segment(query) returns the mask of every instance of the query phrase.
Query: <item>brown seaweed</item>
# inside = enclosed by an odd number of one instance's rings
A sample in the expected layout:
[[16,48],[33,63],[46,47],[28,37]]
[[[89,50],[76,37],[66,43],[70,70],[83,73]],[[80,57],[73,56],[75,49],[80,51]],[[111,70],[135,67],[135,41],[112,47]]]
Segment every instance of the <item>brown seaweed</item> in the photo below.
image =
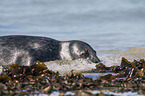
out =
[[[124,92],[128,91],[137,92],[144,94],[145,86],[145,60],[142,59],[139,61],[134,60],[133,62],[129,62],[127,59],[123,58],[120,66],[116,66],[106,67],[104,64],[100,63],[96,65],[96,69],[88,72],[95,72],[99,73],[103,72],[110,73],[99,78],[95,80],[86,77],[80,73],[75,73],[72,71],[66,75],[65,76],[61,76],[60,77],[59,72],[54,72],[48,69],[44,63],[37,61],[34,65],[30,66],[18,66],[18,64],[14,64],[8,67],[3,69],[3,71],[0,75],[0,95],[13,95],[17,94],[22,95],[27,95],[37,93],[50,93],[54,91],[59,91],[61,92],[79,90],[97,90],[108,89],[108,90],[113,89],[112,91],[117,92]],[[82,92],[77,94],[87,94],[83,91]],[[112,75],[112,73],[116,73],[116,75]]]

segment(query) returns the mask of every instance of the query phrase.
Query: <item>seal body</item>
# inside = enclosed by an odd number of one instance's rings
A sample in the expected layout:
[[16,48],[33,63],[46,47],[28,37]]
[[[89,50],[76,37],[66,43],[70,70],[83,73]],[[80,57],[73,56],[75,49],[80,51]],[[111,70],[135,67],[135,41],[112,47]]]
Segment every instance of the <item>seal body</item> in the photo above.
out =
[[88,59],[93,62],[98,62],[100,61],[96,55],[95,51],[87,43],[80,41],[60,41],[53,39],[45,37],[30,36],[16,35],[12,35],[8,36],[4,36],[0,37],[0,65],[10,65],[14,63],[16,63],[20,65],[29,66],[34,64],[34,62],[38,60],[42,62],[52,61],[56,60],[69,59],[71,60],[80,58],[84,58]]

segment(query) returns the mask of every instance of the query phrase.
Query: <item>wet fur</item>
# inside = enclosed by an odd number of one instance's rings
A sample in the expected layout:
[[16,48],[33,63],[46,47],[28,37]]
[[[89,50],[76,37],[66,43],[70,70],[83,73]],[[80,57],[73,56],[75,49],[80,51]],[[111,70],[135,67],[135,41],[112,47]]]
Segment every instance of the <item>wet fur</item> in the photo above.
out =
[[85,54],[84,56],[80,56],[84,53],[80,53],[84,51],[83,49],[82,51],[80,46],[82,46],[82,48],[86,47],[86,50],[89,49],[88,51],[92,52],[94,54],[92,56],[96,54],[89,50],[93,50],[89,45],[84,42],[80,41],[60,41],[53,39],[44,37],[30,36],[18,36],[12,35],[10,36],[4,36],[0,37],[0,65],[10,65],[14,63],[16,63],[20,65],[24,65],[27,66],[31,65],[37,60],[38,60],[42,62],[57,60],[66,59],[70,59],[85,58]]

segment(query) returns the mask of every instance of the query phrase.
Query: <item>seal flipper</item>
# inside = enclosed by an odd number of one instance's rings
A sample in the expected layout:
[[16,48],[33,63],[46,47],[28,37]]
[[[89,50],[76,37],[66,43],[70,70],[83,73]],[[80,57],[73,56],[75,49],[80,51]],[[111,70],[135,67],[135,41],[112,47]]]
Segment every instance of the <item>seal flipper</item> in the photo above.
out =
[[33,64],[34,64],[34,62],[31,57],[26,55],[25,57],[25,54],[21,54],[23,55],[20,55],[16,57],[16,61],[13,63],[19,64],[17,65],[24,66],[22,65],[26,66],[29,66]]

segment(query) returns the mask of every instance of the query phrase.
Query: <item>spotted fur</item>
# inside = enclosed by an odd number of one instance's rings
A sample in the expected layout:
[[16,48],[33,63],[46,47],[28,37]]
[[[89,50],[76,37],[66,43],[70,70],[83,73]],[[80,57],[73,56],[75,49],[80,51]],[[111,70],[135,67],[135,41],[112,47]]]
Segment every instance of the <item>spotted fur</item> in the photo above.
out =
[[86,43],[81,41],[59,41],[54,39],[43,37],[31,36],[15,35],[11,35],[9,36],[4,36],[0,37],[0,65],[10,65],[14,63],[16,63],[20,65],[24,65],[26,66],[33,65],[35,61],[40,60],[38,61],[44,62],[58,60],[66,59],[71,60],[80,58],[84,58],[88,59],[93,62],[98,62],[100,61],[96,55],[92,47]]

